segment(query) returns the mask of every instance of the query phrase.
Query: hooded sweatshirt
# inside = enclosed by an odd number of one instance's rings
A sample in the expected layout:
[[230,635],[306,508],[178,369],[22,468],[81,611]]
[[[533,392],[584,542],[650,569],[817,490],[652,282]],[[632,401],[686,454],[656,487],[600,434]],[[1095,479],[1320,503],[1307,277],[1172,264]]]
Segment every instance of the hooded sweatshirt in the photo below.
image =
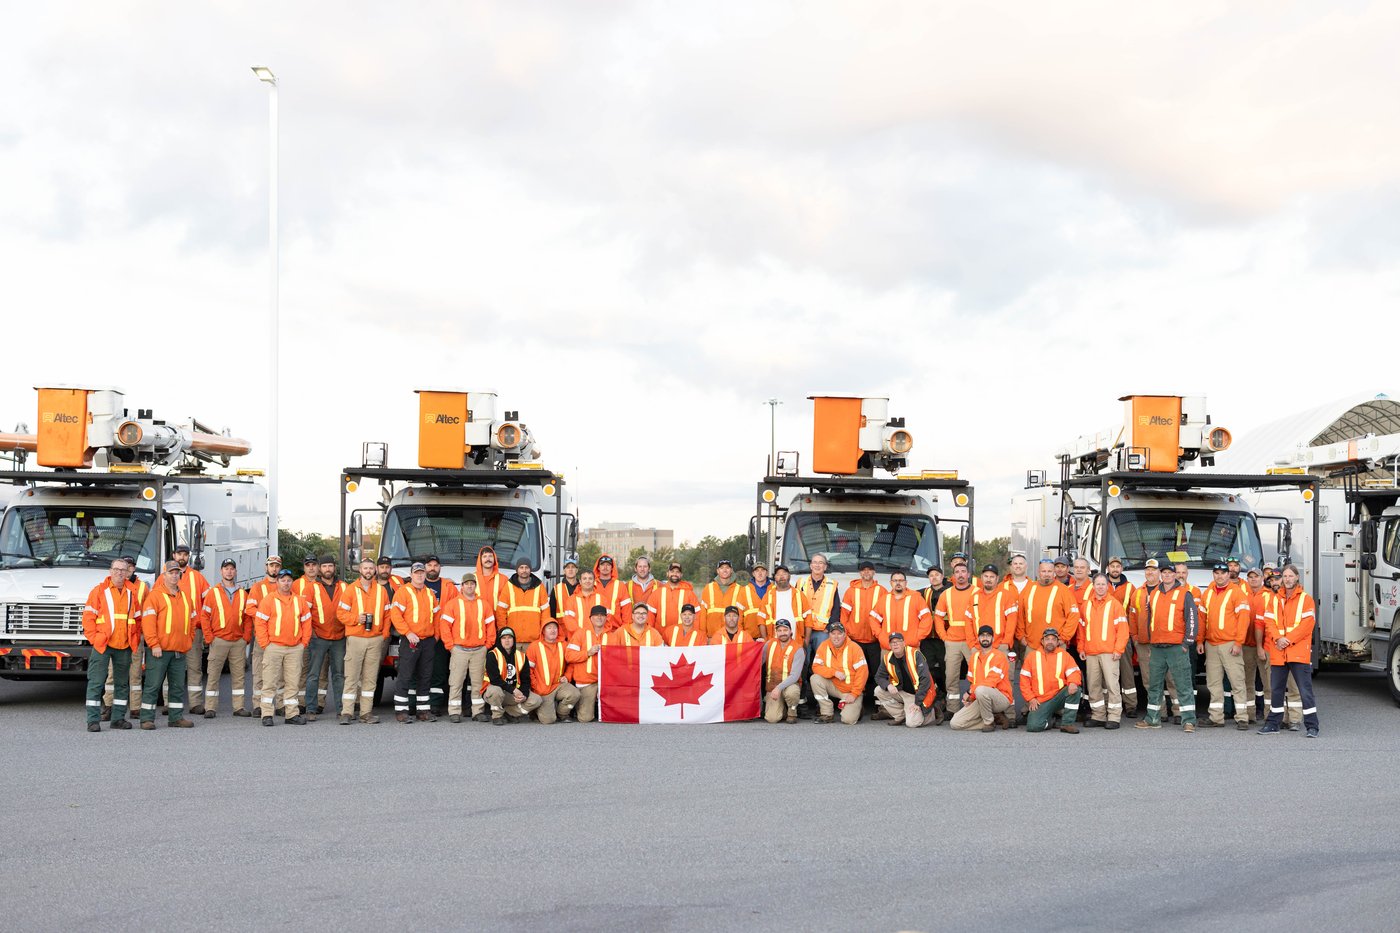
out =
[[521,583],[515,574],[507,578],[497,604],[496,619],[517,631],[517,642],[530,644],[538,640],[544,623],[550,619],[549,598],[539,578],[532,573],[527,581]]
[[[492,606],[496,606],[501,600],[504,594],[504,590],[506,574],[501,573],[499,565],[499,558],[493,548],[487,546],[480,549],[475,564],[478,594]],[[482,555],[490,552],[496,559],[495,566],[489,571],[483,568]]]
[[[630,619],[630,606],[631,602],[630,587],[625,585],[616,574],[616,565],[611,555],[601,553],[593,568],[597,590],[603,594],[603,604],[609,609],[608,628],[613,630]],[[601,568],[605,558],[610,562],[612,577],[605,586],[602,580]]]
[[505,627],[498,632],[493,649],[487,653],[485,665],[486,684],[499,687],[508,694],[519,688],[522,693],[529,694],[529,664],[524,652],[516,644],[509,653],[502,645],[502,641],[506,635],[514,636],[513,629]]

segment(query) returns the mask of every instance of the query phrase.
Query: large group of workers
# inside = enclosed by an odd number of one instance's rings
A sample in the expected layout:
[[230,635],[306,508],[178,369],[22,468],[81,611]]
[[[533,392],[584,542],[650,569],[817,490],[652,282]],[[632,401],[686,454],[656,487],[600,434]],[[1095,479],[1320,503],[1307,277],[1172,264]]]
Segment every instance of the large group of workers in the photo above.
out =
[[337,708],[340,724],[377,723],[375,696],[386,654],[397,653],[392,670],[394,715],[397,722],[588,722],[597,719],[599,654],[602,645],[683,646],[738,643],[762,652],[762,717],[771,723],[883,721],[912,728],[948,723],[955,730],[1119,728],[1126,717],[1142,730],[1178,723],[1188,734],[1198,728],[1196,674],[1204,666],[1210,726],[1223,727],[1229,715],[1241,731],[1262,718],[1261,734],[1319,729],[1311,681],[1311,645],[1316,609],[1294,566],[1242,568],[1236,560],[1215,563],[1203,587],[1190,583],[1188,566],[1162,558],[1146,559],[1143,586],[1130,584],[1117,557],[1096,573],[1085,559],[1043,558],[1031,577],[1025,556],[1012,555],[1006,571],[989,563],[975,575],[965,554],[953,555],[950,578],[934,566],[916,589],[899,569],[879,583],[873,563],[861,563],[858,578],[840,588],[821,554],[798,579],[785,567],[755,567],[742,583],[727,559],[698,591],[674,561],[659,580],[645,557],[636,560],[632,577],[623,581],[608,554],[587,570],[570,561],[555,584],[546,586],[527,561],[502,569],[492,548],[481,548],[474,571],[449,581],[434,554],[412,563],[404,579],[387,559],[361,561],[357,579],[344,582],[332,557],[308,558],[299,577],[270,556],[265,577],[247,588],[236,583],[237,564],[225,559],[213,584],[189,563],[189,548],[180,547],[150,586],[134,576],[134,561],[118,558],[90,594],[82,623],[90,644],[85,728],[154,729],[158,710],[178,729],[219,713],[223,671],[230,673],[232,715],[301,725]]

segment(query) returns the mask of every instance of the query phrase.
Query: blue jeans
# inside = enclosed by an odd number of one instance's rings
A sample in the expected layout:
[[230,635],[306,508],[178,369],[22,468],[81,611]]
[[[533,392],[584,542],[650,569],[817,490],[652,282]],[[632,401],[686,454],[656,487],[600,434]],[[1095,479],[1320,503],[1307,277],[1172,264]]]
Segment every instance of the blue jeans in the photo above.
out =
[[[339,698],[343,691],[344,679],[345,639],[331,640],[313,635],[309,645],[305,691],[307,708],[314,712],[317,706],[322,705],[333,710],[339,701],[331,698]],[[322,663],[328,655],[330,659],[327,701],[323,704],[319,701],[317,691]]]

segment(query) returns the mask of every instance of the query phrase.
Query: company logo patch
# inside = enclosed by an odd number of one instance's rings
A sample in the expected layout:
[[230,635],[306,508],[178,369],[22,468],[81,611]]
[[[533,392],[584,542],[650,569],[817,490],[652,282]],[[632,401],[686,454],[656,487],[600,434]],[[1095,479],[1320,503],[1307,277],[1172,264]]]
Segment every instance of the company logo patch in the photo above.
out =
[[78,424],[79,418],[75,415],[59,412],[43,412],[41,415],[41,422],[48,424]]
[[1156,415],[1149,416],[1145,415],[1139,415],[1138,420],[1139,426],[1164,426],[1169,427],[1175,425],[1175,418]]
[[462,420],[460,417],[441,414],[435,415],[430,413],[424,415],[424,424],[460,424]]

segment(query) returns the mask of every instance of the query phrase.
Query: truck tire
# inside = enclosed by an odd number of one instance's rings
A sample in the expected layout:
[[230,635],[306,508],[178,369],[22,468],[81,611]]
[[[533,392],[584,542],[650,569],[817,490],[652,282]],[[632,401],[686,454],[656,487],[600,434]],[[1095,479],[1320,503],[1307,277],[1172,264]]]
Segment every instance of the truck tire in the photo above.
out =
[[1393,630],[1389,644],[1388,657],[1386,669],[1388,687],[1393,700],[1400,706],[1400,633]]

